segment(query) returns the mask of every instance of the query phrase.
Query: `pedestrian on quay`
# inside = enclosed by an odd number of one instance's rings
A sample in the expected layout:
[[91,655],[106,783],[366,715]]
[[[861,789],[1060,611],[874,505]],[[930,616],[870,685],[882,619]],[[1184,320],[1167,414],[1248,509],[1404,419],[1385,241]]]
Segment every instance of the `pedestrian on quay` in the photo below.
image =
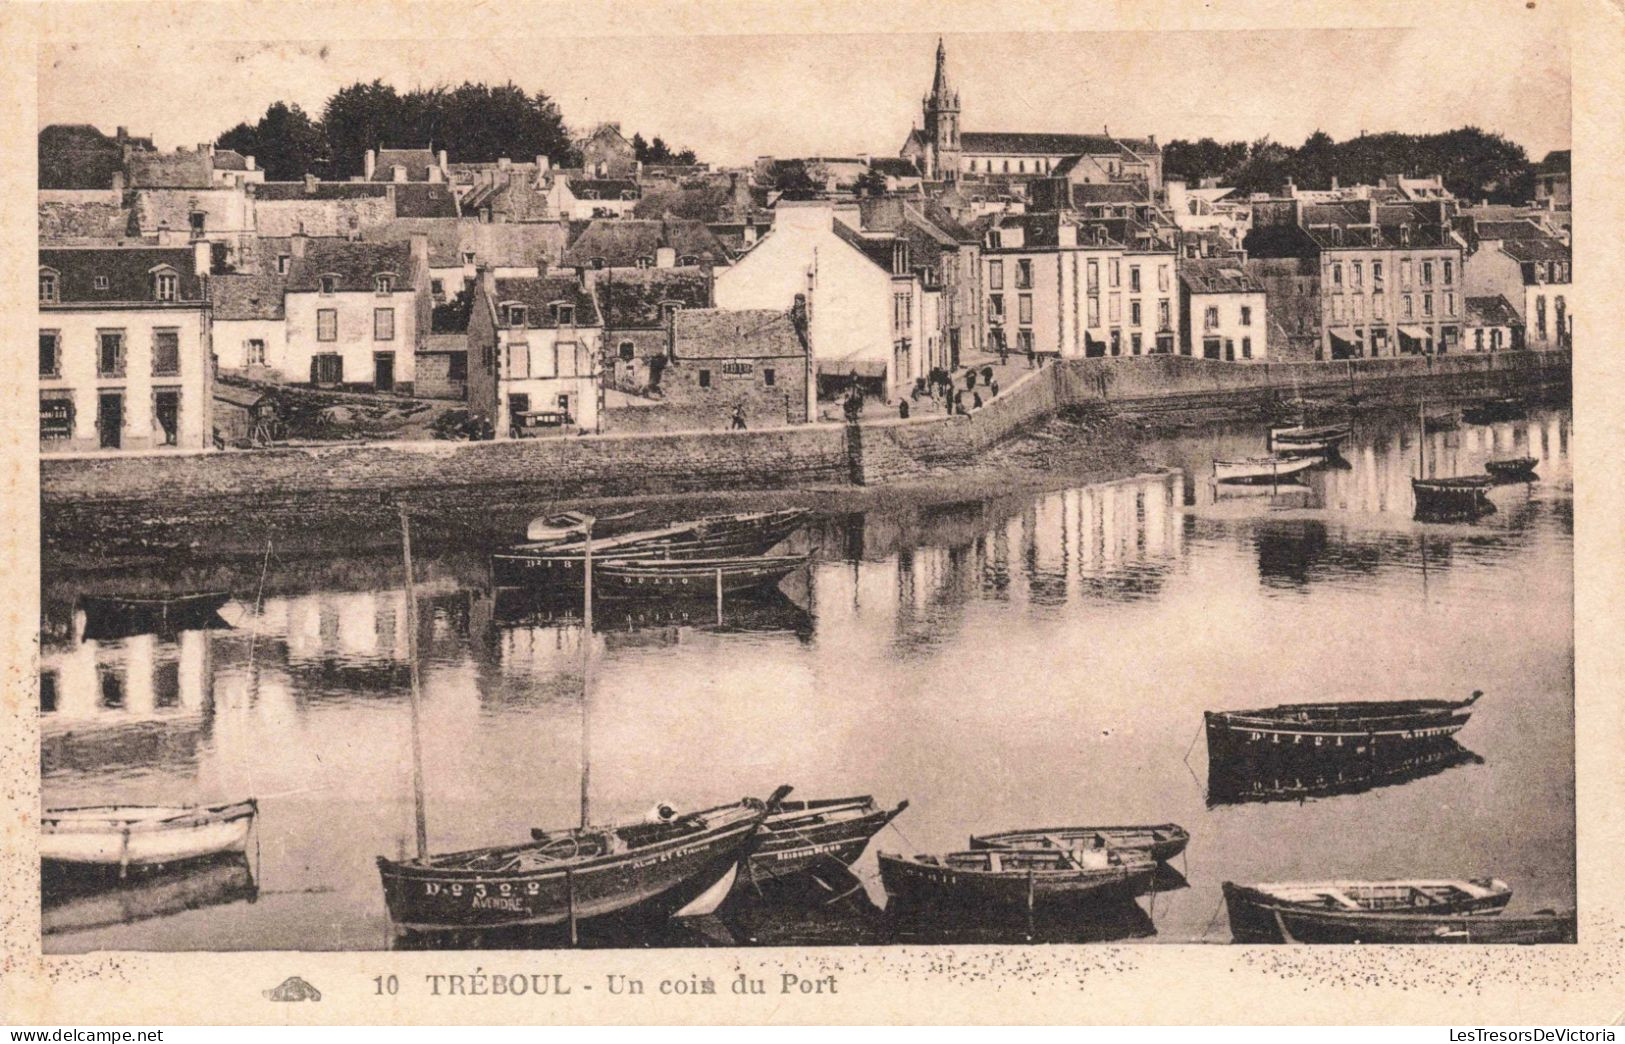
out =
[[966,390],[970,390],[974,388],[976,383],[977,374],[975,368],[969,368],[965,374],[965,382]]
[[746,430],[746,421],[742,403],[737,403],[733,411],[731,423],[731,430]]
[[1008,347],[1001,331],[995,331],[994,337],[996,342],[997,350],[1001,366],[1006,364],[1008,360]]
[[983,400],[980,393],[978,392],[973,393],[973,401],[972,410],[979,409],[983,406]]
[[989,365],[984,365],[981,370],[981,376],[984,386],[991,384],[994,375],[993,368]]
[[910,414],[910,404],[908,399],[900,399],[898,405],[899,415],[900,419],[908,419]]
[[989,386],[990,393],[992,397],[998,397],[1000,385],[996,378],[990,381]]

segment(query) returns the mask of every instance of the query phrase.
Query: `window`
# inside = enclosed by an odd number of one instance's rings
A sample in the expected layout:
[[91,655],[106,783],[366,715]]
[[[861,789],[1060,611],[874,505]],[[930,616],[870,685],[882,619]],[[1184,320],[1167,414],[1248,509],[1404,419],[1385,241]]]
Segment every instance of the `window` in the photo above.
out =
[[60,334],[56,331],[41,330],[39,334],[39,376],[44,377],[60,377],[61,356],[60,347]]
[[1484,328],[1477,328],[1474,332],[1474,351],[1484,351]]
[[993,260],[989,262],[989,288],[993,290],[999,290],[1003,289],[1003,262],[999,260]]
[[635,361],[635,344],[631,341],[621,341],[618,347],[618,356],[621,361],[629,363]]
[[682,255],[677,260],[678,265],[684,267],[690,267],[697,266],[701,263],[699,257],[695,255]]
[[179,331],[174,329],[161,329],[154,331],[152,367],[152,374],[158,376],[174,376],[180,373],[179,344]]
[[1336,288],[1341,288],[1343,285],[1343,272],[1341,262],[1335,262],[1330,265],[1331,283]]
[[155,299],[162,302],[172,302],[177,299],[178,289],[178,277],[173,271],[164,271],[156,274],[154,280],[154,291]]
[[1095,260],[1089,260],[1087,264],[1087,288],[1090,293],[1097,293],[1099,288],[1099,263]]
[[1455,296],[1453,292],[1448,292],[1444,294],[1444,314],[1448,316],[1453,316],[1456,310],[1455,303]]
[[1252,359],[1252,353],[1251,338],[1245,335],[1241,340],[1241,354],[1243,359]]
[[1432,261],[1428,260],[1424,260],[1421,264],[1421,282],[1423,286],[1431,286],[1433,282],[1434,267]]
[[1119,258],[1114,258],[1109,261],[1109,285],[1114,288],[1120,286],[1121,278],[1121,262]]
[[319,286],[321,294],[330,296],[336,292],[338,283],[338,277],[333,275],[324,275],[319,277]]
[[1108,305],[1108,318],[1110,322],[1119,322],[1121,319],[1121,298],[1117,295],[1113,295],[1109,298]]
[[206,215],[204,212],[198,212],[194,211],[189,214],[189,221],[190,229],[194,236],[200,236],[205,231]]
[[1222,342],[1220,338],[1216,337],[1205,337],[1203,340],[1203,357],[1207,359],[1216,360],[1221,358],[1222,350]]
[[98,275],[93,277],[93,283],[94,289],[104,291],[108,289],[110,285],[108,276],[103,275]]
[[991,318],[1002,321],[1005,315],[1003,294],[992,294],[989,299],[989,313]]
[[1356,260],[1350,263],[1351,284],[1354,288],[1358,289],[1363,287],[1363,271],[1364,267],[1361,261]]
[[1379,289],[1374,292],[1372,296],[1372,318],[1381,319],[1385,317],[1385,294]]
[[474,251],[465,251],[461,254],[464,267],[470,267],[475,265],[476,261],[476,256]]
[[1400,277],[1402,286],[1407,288],[1412,285],[1412,264],[1411,259],[1401,259],[1400,268]]
[[395,312],[393,308],[375,308],[374,313],[374,340],[383,341],[393,340],[395,336]]
[[1426,317],[1433,316],[1434,298],[1432,293],[1427,293],[1423,295],[1423,315]]
[[1412,295],[1405,293],[1402,297],[1402,314],[1403,318],[1409,319],[1414,317],[1414,308]]
[[73,399],[59,392],[42,395],[40,402],[40,439],[64,439],[73,437],[74,417]]
[[530,356],[528,344],[521,342],[507,344],[506,349],[506,375],[513,379],[525,379],[531,376]]
[[1491,351],[1500,350],[1503,346],[1503,331],[1497,328],[1491,330]]
[[635,268],[644,269],[652,268],[654,264],[654,259],[647,255],[639,255],[635,261]]
[[590,258],[591,267],[595,270],[601,270],[606,267],[606,259],[600,256]]
[[59,301],[59,286],[57,273],[49,270],[41,270],[39,276],[39,300],[43,303],[55,303]]
[[291,260],[290,255],[284,254],[279,254],[276,260],[276,269],[279,274],[287,274]]
[[1166,331],[1171,330],[1171,305],[1169,299],[1161,299],[1158,303],[1158,326],[1159,330]]
[[1446,285],[1452,285],[1454,278],[1454,267],[1452,259],[1446,259],[1442,261],[1443,271],[1443,275],[1442,282]]
[[266,366],[266,345],[264,339],[248,339],[245,344],[245,366]]
[[337,354],[328,353],[313,355],[311,365],[311,379],[313,383],[335,385],[342,383],[343,379],[343,357]]
[[1334,296],[1331,300],[1331,315],[1334,320],[1343,318],[1344,312],[1344,299],[1340,296]]
[[1002,234],[1000,230],[996,229],[992,229],[987,232],[988,242],[988,247],[992,249],[1000,249],[1002,245]]
[[1252,310],[1250,306],[1241,306],[1240,311],[1240,325],[1245,326],[1251,326]]
[[776,372],[774,368],[763,368],[762,373],[765,387],[772,387],[776,386]]
[[557,304],[555,307],[555,314],[556,322],[561,326],[574,324],[574,304]]
[[1204,313],[1204,330],[1210,330],[1217,329],[1219,324],[1219,309],[1215,306],[1210,306],[1205,308]]
[[1158,290],[1162,292],[1167,292],[1170,287],[1170,266],[1166,264],[1159,264],[1158,269]]
[[328,342],[337,341],[337,309],[319,309],[317,313],[317,333],[318,341]]
[[1087,302],[1087,317],[1088,325],[1092,327],[1098,327],[1100,324],[1100,318],[1099,299],[1095,297],[1090,297]]
[[1015,284],[1018,289],[1030,289],[1032,285],[1032,261],[1028,259],[1021,259],[1016,262]]
[[905,335],[911,330],[912,322],[912,295],[908,293],[896,293],[894,297],[894,334],[901,336]]
[[1030,325],[1033,321],[1033,299],[1031,294],[1020,294],[1018,298],[1018,323]]
[[1142,303],[1138,300],[1133,300],[1130,305],[1130,324],[1133,326],[1142,326]]
[[1373,283],[1380,286],[1384,277],[1383,262],[1379,260],[1373,260],[1371,263],[1371,273]]
[[1110,333],[1110,355],[1117,356],[1121,354],[1121,330],[1113,328]]
[[123,377],[125,364],[124,331],[98,331],[98,352],[97,365],[99,377]]
[[461,353],[453,353],[448,356],[448,379],[455,382],[466,382],[468,375],[468,357],[465,351]]
[[1017,348],[1019,352],[1031,355],[1034,351],[1034,337],[1033,332],[1029,329],[1022,329],[1017,331]]
[[1130,288],[1131,292],[1139,292],[1141,289],[1141,267],[1138,265],[1130,265]]
[[374,277],[375,292],[380,295],[387,295],[391,293],[393,289],[393,276],[386,274],[381,274]]
[[1131,334],[1131,354],[1138,356],[1142,353],[1142,346],[1143,342],[1141,333],[1136,332]]
[[571,398],[568,393],[559,393],[556,398],[556,405],[559,411],[568,418]]
[[530,401],[528,393],[517,393],[508,395],[508,406],[511,423],[517,424],[522,417],[530,412]]
[[711,371],[708,369],[700,369],[698,372],[698,386],[703,389],[711,387]]
[[1365,300],[1363,296],[1355,296],[1350,299],[1350,313],[1351,317],[1357,320],[1364,320],[1364,314]]
[[180,410],[180,390],[171,388],[154,390],[153,398],[154,418],[161,433],[163,445],[176,445],[178,440],[178,426]]
[[1547,317],[1546,298],[1539,295],[1536,299],[1537,333],[1540,340],[1547,339]]

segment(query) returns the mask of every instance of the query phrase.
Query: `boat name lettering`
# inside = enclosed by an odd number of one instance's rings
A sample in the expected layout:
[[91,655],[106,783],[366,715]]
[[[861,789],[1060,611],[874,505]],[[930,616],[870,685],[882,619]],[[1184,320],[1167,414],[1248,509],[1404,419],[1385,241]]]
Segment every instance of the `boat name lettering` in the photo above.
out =
[[[499,882],[496,887],[497,895],[503,897],[522,894],[534,896],[540,894],[540,883],[535,880],[521,883]],[[427,896],[436,896],[448,893],[456,897],[462,896],[464,887],[460,882],[448,885],[435,881],[425,881],[423,893]],[[491,890],[483,881],[474,884],[474,896],[478,898],[487,896]]]
[[704,846],[690,845],[661,853],[630,863],[631,868],[640,868],[655,865],[702,850]]
[[477,967],[472,975],[432,973],[425,974],[425,981],[430,986],[431,996],[569,995],[573,989],[564,983],[562,975],[551,973],[484,973],[482,968]]
[[471,908],[477,910],[500,910],[518,913],[529,913],[529,908],[520,897],[513,897],[477,895],[471,899]]

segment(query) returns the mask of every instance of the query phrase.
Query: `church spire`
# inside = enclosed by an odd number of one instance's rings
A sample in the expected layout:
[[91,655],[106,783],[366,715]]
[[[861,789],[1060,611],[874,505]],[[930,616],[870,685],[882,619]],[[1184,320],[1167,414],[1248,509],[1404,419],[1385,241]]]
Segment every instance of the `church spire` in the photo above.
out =
[[946,54],[943,40],[940,36],[936,53],[935,73],[931,95],[932,100],[940,107],[944,107],[950,102],[950,92],[946,66]]

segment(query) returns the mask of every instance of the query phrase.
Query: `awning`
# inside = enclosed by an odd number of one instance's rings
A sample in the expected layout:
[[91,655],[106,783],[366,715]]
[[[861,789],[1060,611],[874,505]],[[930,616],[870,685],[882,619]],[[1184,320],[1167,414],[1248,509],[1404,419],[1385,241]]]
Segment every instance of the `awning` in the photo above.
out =
[[1425,328],[1416,326],[1401,326],[1399,329],[1402,335],[1418,340],[1426,340],[1431,336],[1430,332]]
[[1327,331],[1332,338],[1352,347],[1358,344],[1357,337],[1350,331],[1344,330],[1331,329]]
[[821,375],[845,377],[855,375],[861,378],[872,378],[885,379],[889,366],[885,361],[871,360],[817,360],[817,373]]

